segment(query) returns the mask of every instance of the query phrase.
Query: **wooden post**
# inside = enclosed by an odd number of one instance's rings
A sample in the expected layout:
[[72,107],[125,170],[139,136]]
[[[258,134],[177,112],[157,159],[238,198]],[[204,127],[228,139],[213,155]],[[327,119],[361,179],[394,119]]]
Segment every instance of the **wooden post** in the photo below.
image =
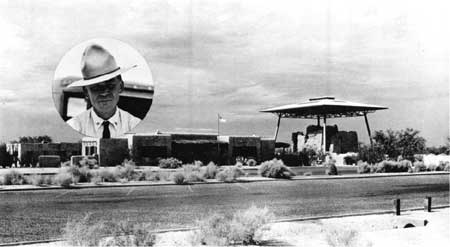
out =
[[425,212],[431,212],[432,204],[432,198],[430,197],[425,197],[424,202],[424,208]]
[[278,120],[276,129],[275,134],[275,139],[274,137],[275,141],[275,143],[278,135],[280,123],[281,117],[281,113],[279,113],[278,116]]
[[317,119],[317,126],[320,126],[320,117],[318,114]]
[[325,154],[326,150],[326,115],[324,115],[323,118],[323,151]]
[[371,133],[367,117],[367,113],[365,112],[364,111],[364,115],[366,126],[368,132],[370,143],[372,149],[373,146],[373,142],[371,137]]
[[394,215],[399,216],[400,214],[400,208],[401,210],[400,203],[400,199],[394,199],[393,203],[394,205]]

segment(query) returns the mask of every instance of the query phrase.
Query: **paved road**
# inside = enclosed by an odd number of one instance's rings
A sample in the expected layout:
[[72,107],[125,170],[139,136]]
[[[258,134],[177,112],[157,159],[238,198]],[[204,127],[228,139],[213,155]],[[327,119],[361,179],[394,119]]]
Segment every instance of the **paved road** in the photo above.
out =
[[32,191],[24,192],[0,192],[0,243],[29,240],[36,240],[60,237],[62,229],[69,218],[79,218],[90,212],[94,221],[123,219],[142,222],[152,222],[152,228],[161,228],[195,226],[197,219],[201,219],[215,212],[231,212],[237,209],[245,209],[252,205],[269,207],[278,218],[299,217],[366,212],[392,209],[392,199],[398,197],[402,199],[402,207],[421,207],[425,196],[432,196],[434,204],[449,205],[449,175],[429,175],[423,176],[354,179],[294,181],[281,181],[229,184],[219,184],[184,186],[173,185],[169,186],[122,188]]

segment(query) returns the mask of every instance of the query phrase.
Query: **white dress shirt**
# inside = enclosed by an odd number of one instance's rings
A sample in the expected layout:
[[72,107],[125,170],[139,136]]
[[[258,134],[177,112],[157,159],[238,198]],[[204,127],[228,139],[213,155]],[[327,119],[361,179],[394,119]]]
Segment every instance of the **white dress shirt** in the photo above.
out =
[[135,117],[129,113],[117,107],[114,115],[110,118],[106,120],[103,119],[96,114],[92,106],[91,108],[74,117],[65,122],[69,125],[74,129],[83,134],[88,136],[101,138],[103,133],[103,126],[102,124],[105,120],[110,122],[109,126],[110,134],[111,138],[118,137],[129,131],[135,127],[141,120],[141,119]]

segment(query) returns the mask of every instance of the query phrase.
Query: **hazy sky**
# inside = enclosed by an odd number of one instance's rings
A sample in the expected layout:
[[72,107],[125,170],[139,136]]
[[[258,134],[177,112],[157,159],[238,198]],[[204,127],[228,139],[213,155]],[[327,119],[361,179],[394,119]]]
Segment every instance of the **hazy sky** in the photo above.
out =
[[[228,121],[221,125],[221,134],[235,134],[273,136],[276,123],[276,116],[258,111],[264,108],[305,101],[314,96],[332,95],[345,100],[388,106],[389,110],[381,111],[368,115],[372,130],[415,128],[427,139],[429,145],[442,145],[449,133],[449,12],[446,1],[279,1],[73,1],[0,1],[0,29],[2,34],[0,52],[0,141],[8,141],[24,135],[50,135],[57,141],[76,141],[81,137],[62,121],[54,107],[51,95],[51,85],[58,62],[68,50],[85,40],[102,37],[119,39],[136,48],[143,56],[151,68],[155,85],[154,103],[147,117],[137,128],[136,132],[209,132],[217,131],[217,112]],[[341,130],[357,130],[361,141],[368,141],[363,118],[329,120]],[[307,125],[316,123],[309,120],[282,120],[279,138],[283,141],[289,141],[291,131],[305,131]]]

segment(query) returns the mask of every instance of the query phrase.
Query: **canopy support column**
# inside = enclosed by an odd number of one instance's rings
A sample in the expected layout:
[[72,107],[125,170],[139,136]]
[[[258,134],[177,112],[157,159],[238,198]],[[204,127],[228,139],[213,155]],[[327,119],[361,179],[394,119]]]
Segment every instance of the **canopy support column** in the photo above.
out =
[[326,115],[324,115],[323,118],[323,151],[326,152]]
[[364,115],[366,126],[368,132],[370,143],[372,149],[373,146],[373,142],[371,137],[371,133],[367,117],[367,113],[365,112],[364,111]]
[[274,136],[275,141],[275,143],[278,135],[280,123],[281,117],[281,112],[280,114],[279,112],[278,117],[277,125],[275,133],[275,138]]
[[318,114],[317,119],[317,126],[320,126],[320,117]]

